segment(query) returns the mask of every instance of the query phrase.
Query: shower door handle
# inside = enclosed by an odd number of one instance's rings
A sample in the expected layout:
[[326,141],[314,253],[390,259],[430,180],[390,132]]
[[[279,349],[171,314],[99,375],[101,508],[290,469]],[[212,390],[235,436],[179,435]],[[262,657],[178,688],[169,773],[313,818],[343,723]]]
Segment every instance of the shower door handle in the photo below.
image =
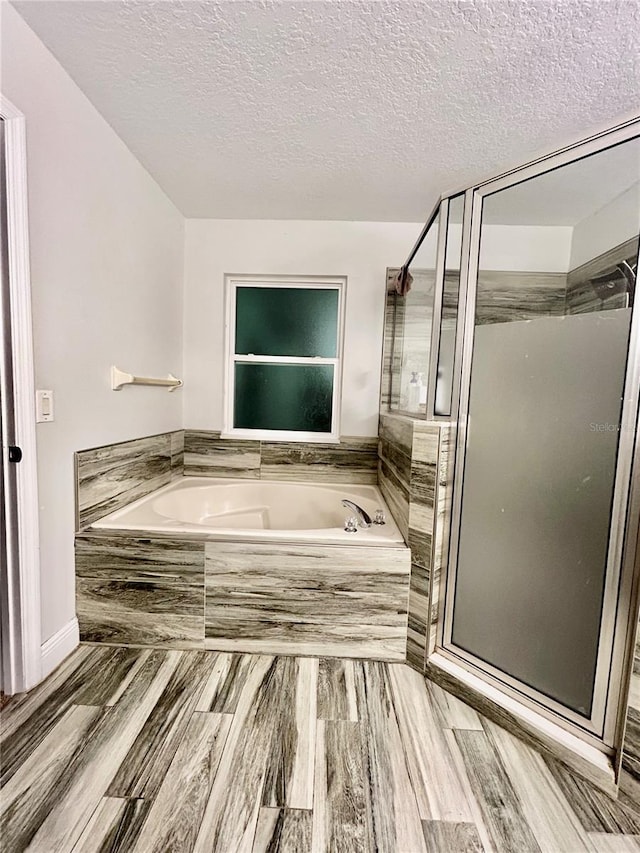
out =
[[8,455],[9,462],[16,463],[21,463],[23,455],[21,448],[18,446],[10,445]]

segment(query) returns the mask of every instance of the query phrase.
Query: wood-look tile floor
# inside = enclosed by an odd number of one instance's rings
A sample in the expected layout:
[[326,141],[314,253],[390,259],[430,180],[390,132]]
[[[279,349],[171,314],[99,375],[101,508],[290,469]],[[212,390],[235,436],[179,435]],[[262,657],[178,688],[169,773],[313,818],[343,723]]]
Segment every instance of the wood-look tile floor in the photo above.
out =
[[14,698],[2,714],[0,849],[12,853],[25,850],[73,853],[165,851],[335,853],[406,853],[479,851],[615,853],[640,850],[640,816],[624,803],[614,802],[423,679],[406,665],[361,661],[82,646],[31,694]]

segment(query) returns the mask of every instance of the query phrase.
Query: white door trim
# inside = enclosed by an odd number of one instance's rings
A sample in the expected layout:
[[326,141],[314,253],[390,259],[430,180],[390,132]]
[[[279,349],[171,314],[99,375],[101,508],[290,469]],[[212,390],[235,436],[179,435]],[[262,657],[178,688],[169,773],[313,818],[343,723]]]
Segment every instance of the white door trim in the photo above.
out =
[[[42,672],[40,594],[40,570],[34,378],[28,219],[26,137],[25,116],[0,94],[0,116],[4,121],[7,182],[7,211],[10,311],[13,355],[15,428],[17,442],[23,452],[23,459],[17,466],[18,566],[7,566],[7,598],[8,624],[2,640],[9,648],[5,658],[3,690],[9,694],[28,690],[40,681]],[[7,448],[3,446],[4,462],[8,465]]]

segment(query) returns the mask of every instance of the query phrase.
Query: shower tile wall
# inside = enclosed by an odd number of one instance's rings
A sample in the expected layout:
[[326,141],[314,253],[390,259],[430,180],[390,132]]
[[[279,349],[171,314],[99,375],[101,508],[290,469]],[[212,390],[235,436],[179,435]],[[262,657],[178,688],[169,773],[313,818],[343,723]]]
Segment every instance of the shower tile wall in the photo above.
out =
[[[638,238],[634,238],[617,246],[569,272],[567,278],[566,313],[571,314],[613,309],[626,307],[626,295],[620,292],[619,286],[614,288],[615,292],[609,297],[602,299],[591,283],[591,279],[614,272],[617,264],[625,262],[633,267],[637,261],[638,253]],[[624,286],[624,278],[621,273],[618,278],[619,283]]]
[[120,508],[169,483],[174,475],[181,473],[181,440],[182,430],[171,433],[166,433],[77,452],[75,456],[76,484],[77,529],[82,529],[101,517]]
[[318,482],[338,482],[360,484],[375,484],[377,480],[377,438],[342,438],[339,444],[317,444],[286,442],[241,441],[220,438],[220,432],[185,430],[184,473],[188,475],[219,477],[236,477],[256,479],[299,480]]
[[544,273],[480,270],[478,278],[478,290],[476,312],[476,324],[480,325],[527,320],[542,316],[562,316],[565,312],[565,296],[567,275],[563,273]]
[[380,414],[379,485],[411,550],[411,576],[407,646],[407,661],[417,669],[423,671],[431,618],[430,589],[433,569],[440,570],[442,545],[446,527],[444,490],[436,487],[436,481],[446,477],[447,470],[443,454],[448,446],[449,425],[442,423],[433,423],[390,414]]

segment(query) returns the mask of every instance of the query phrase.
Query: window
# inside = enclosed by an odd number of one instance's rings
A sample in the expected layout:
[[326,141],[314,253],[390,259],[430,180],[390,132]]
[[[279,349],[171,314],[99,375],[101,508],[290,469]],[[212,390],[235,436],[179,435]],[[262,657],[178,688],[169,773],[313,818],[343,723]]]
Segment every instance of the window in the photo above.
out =
[[227,346],[227,366],[225,396],[225,434],[235,437],[306,441],[338,441],[344,292],[346,278],[335,278],[230,276],[226,277],[228,311],[226,332]]

